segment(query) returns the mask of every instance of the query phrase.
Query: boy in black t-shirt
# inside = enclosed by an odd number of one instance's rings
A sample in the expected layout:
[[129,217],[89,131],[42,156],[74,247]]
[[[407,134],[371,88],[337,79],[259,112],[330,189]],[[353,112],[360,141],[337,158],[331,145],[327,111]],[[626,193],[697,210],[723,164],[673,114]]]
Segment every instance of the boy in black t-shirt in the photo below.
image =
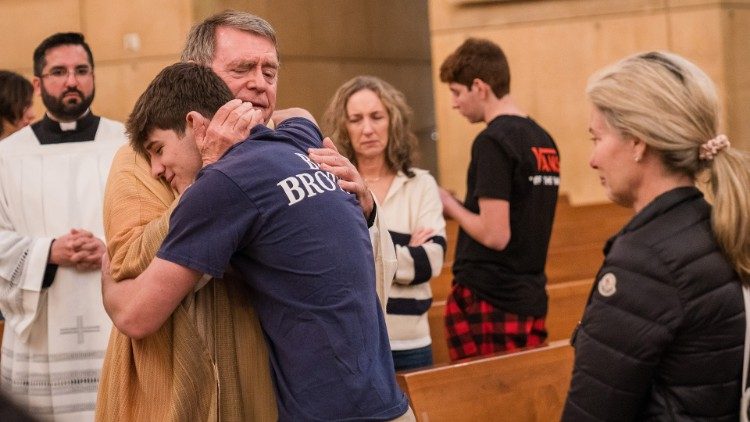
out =
[[485,122],[488,126],[476,138],[473,144],[467,179],[466,199],[462,205],[444,189],[440,191],[445,214],[459,222],[460,228],[453,271],[454,285],[446,307],[446,323],[451,360],[540,345],[546,340],[545,318],[547,311],[546,278],[544,270],[559,186],[559,157],[556,145],[550,135],[518,107],[509,95],[510,77],[508,63],[500,47],[490,41],[472,38],[467,40],[442,63],[440,71],[441,82],[448,83],[452,98],[452,106],[472,123]]

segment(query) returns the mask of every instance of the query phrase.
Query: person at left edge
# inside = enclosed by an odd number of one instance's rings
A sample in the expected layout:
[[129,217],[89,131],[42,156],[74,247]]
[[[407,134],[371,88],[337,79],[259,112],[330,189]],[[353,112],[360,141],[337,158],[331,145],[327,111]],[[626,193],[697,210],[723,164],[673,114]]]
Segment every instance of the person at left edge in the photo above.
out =
[[105,248],[102,238],[102,196],[110,164],[115,151],[126,141],[123,124],[93,114],[90,108],[96,90],[93,55],[81,33],[59,33],[46,38],[34,51],[34,85],[47,110],[42,120],[24,128],[0,142],[0,308],[6,320],[2,346],[2,389],[35,416],[50,420],[77,421],[93,419],[98,382],[111,324],[101,302],[100,277],[101,258]]
[[5,70],[0,70],[0,140],[28,125],[36,118],[32,107],[33,93],[33,85],[23,76],[13,72]]

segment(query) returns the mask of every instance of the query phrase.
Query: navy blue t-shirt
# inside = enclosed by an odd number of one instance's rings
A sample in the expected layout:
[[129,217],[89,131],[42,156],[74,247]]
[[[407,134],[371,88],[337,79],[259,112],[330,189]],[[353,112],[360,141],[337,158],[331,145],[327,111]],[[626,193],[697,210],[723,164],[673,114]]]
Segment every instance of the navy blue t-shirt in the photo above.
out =
[[321,134],[313,123],[303,118],[284,120],[275,130],[256,126],[247,140],[234,146],[218,161],[202,170],[194,184],[186,190],[170,219],[170,231],[158,254],[161,258],[219,278],[230,265],[239,272],[252,293],[252,299],[267,338],[277,394],[280,420],[390,420],[406,413],[408,402],[396,383],[385,324],[375,289],[375,270],[369,234],[363,214],[354,196],[340,189],[334,176],[320,169],[307,158],[307,148],[322,146]]

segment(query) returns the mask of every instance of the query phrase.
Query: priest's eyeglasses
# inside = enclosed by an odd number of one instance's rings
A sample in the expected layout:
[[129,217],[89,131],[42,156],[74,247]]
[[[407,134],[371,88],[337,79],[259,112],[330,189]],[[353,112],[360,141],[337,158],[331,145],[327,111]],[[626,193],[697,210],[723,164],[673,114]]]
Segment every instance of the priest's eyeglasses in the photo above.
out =
[[[71,69],[63,67],[54,67],[47,73],[40,76],[42,78],[48,78],[50,81],[58,83],[62,82],[68,79],[68,78],[71,73]],[[93,69],[89,66],[79,66],[72,69],[72,73],[76,79],[81,79],[85,78],[89,76],[93,73]]]

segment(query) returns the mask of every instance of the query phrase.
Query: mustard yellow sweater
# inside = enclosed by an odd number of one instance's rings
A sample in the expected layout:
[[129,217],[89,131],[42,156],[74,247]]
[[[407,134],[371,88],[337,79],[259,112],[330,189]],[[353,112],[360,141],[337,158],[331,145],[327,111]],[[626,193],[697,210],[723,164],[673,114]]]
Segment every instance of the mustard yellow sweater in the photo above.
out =
[[[99,388],[96,415],[98,421],[275,421],[278,416],[265,343],[257,317],[239,283],[228,278],[224,280],[212,280],[203,288],[187,297],[157,332],[143,340],[133,340],[113,328],[106,355]],[[105,193],[104,225],[111,261],[111,271],[116,281],[134,278],[148,266],[167,233],[170,213],[175,203],[175,194],[166,184],[151,177],[148,162],[126,145],[119,150],[113,161]]]

